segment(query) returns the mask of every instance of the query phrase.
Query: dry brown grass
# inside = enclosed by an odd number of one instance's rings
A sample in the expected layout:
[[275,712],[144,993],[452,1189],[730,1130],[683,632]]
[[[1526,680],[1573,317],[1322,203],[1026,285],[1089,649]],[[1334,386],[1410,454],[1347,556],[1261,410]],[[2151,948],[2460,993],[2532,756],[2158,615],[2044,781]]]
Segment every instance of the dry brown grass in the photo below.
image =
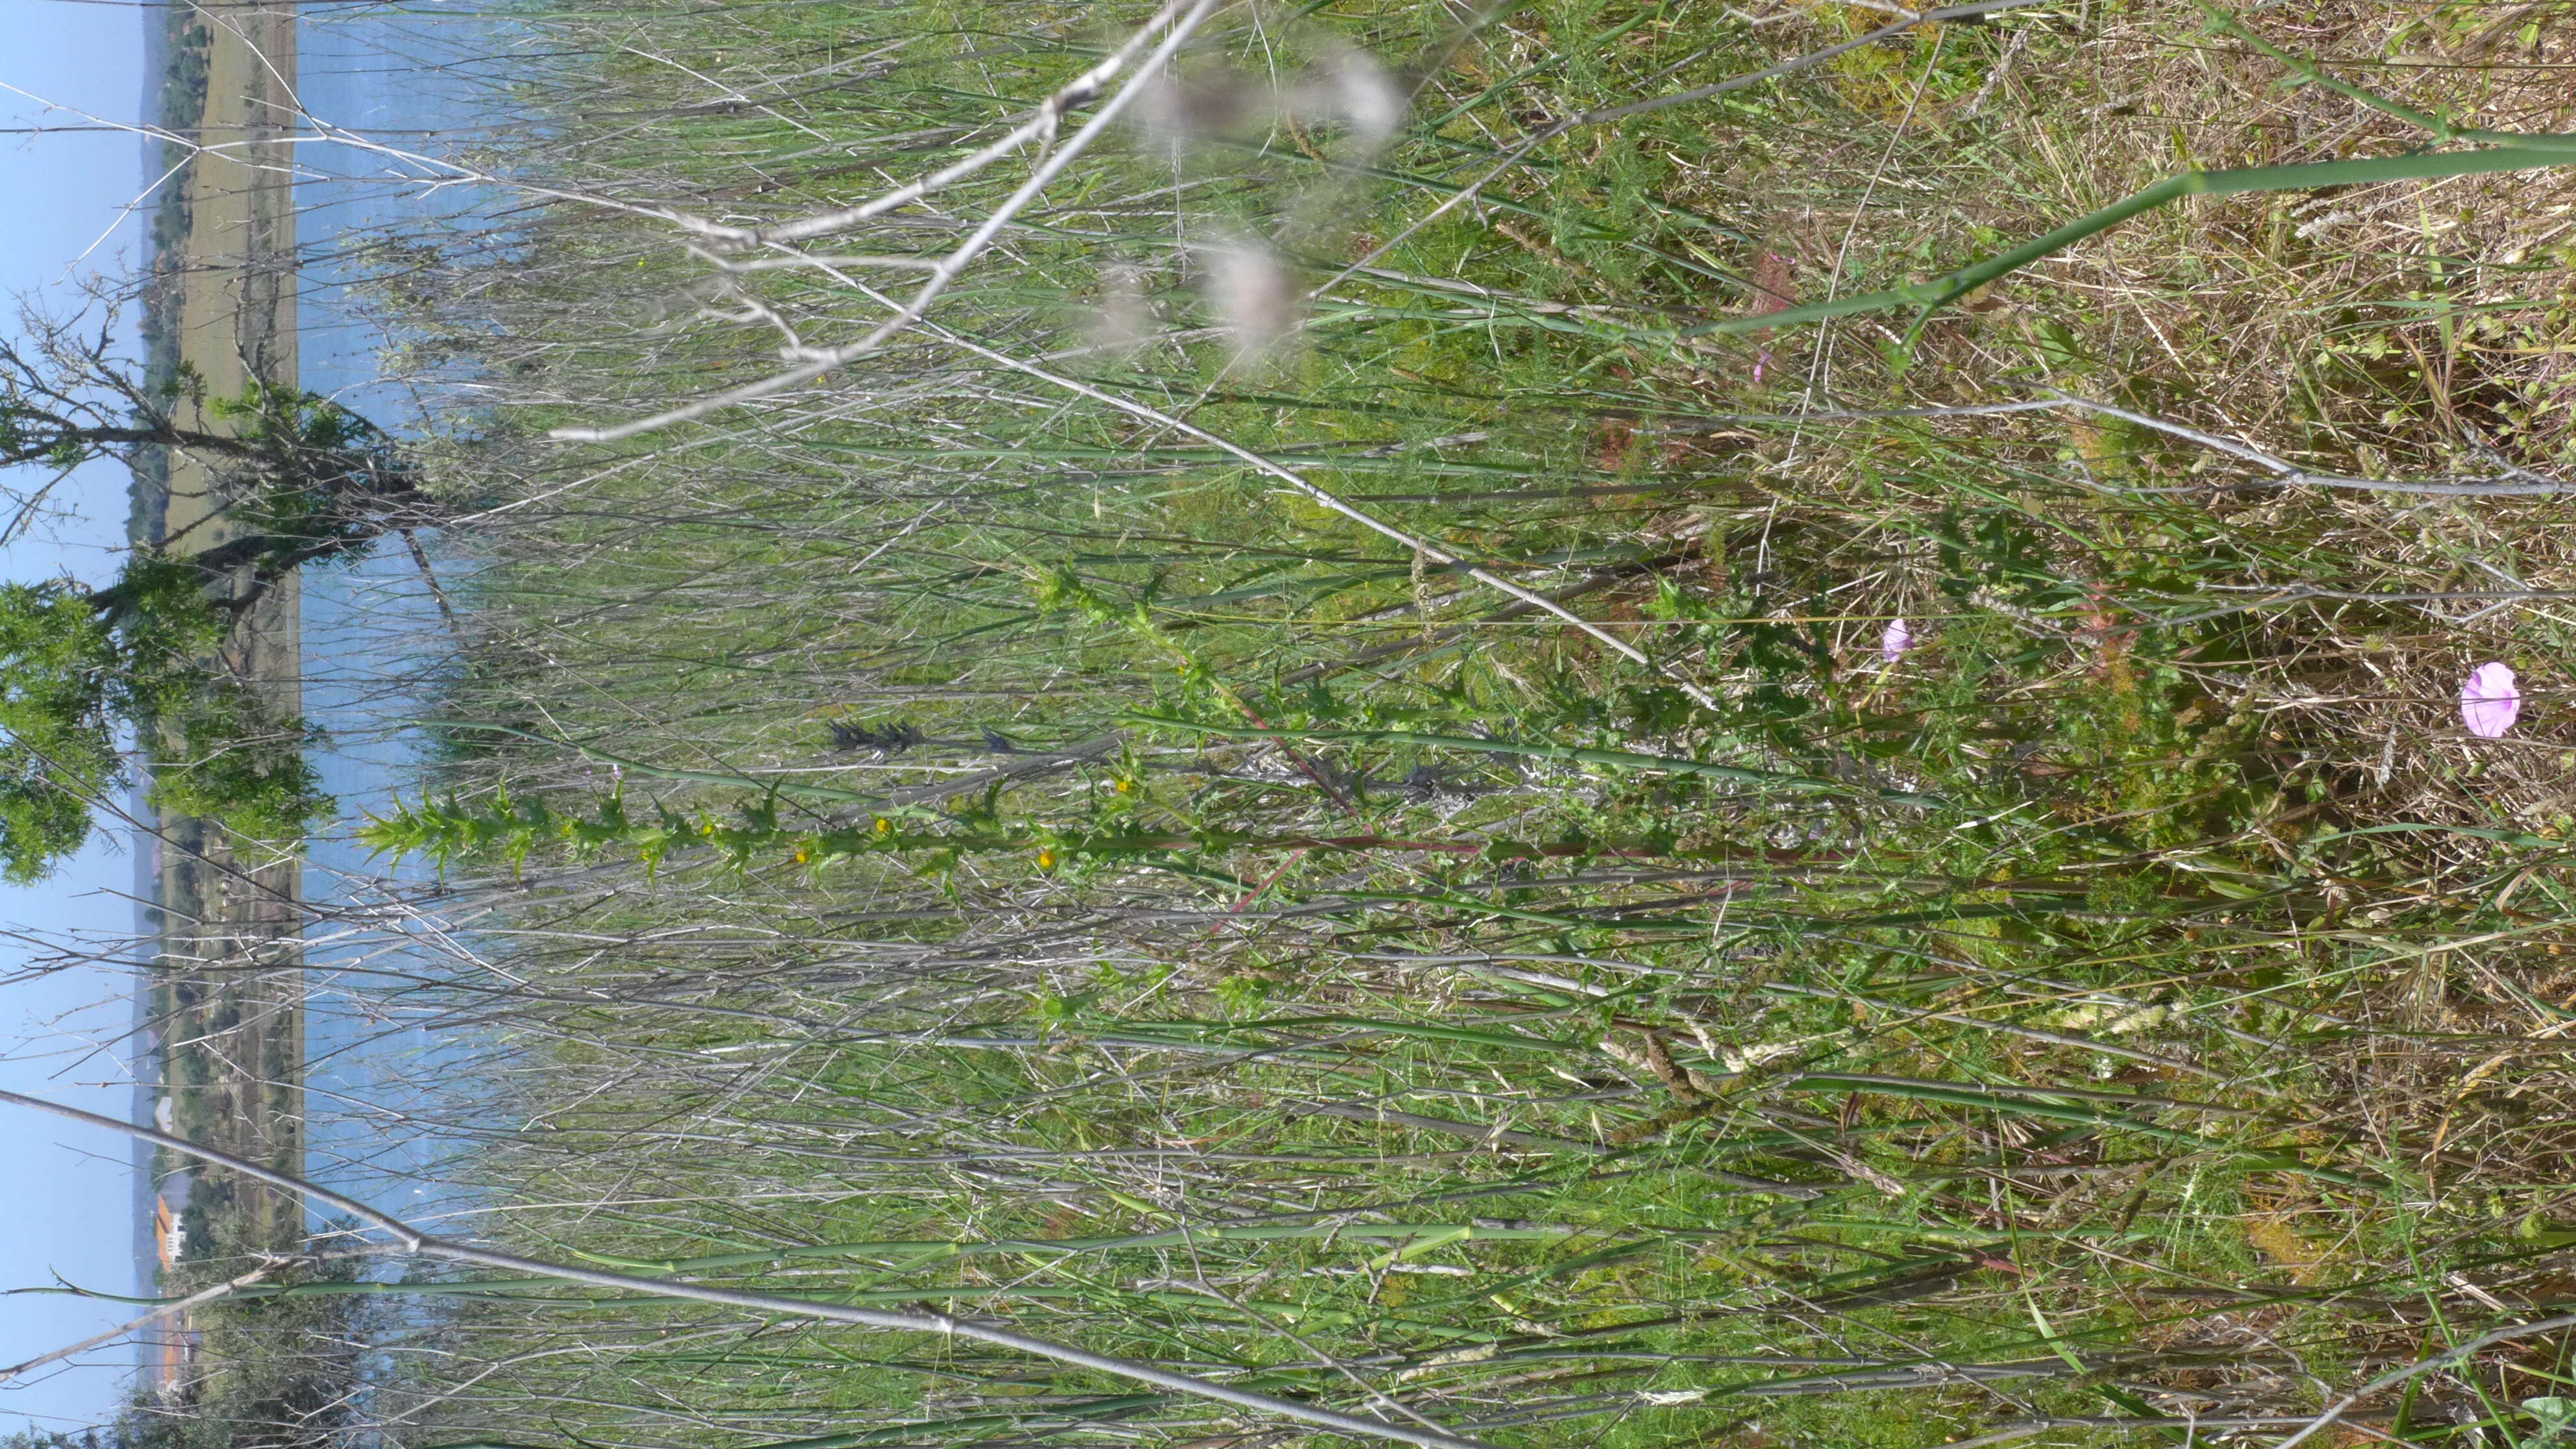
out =
[[[2576,167],[2509,176],[2199,200],[2145,216],[1996,285],[1933,327],[1903,377],[1885,364],[1904,317],[1851,318],[1661,372],[1721,409],[1741,406],[1757,348],[1789,379],[1762,400],[1794,413],[1799,380],[1821,380],[1841,405],[1986,402],[2037,382],[2111,400],[2324,469],[2377,478],[2493,473],[2498,460],[2567,478],[2576,454]],[[1913,40],[1903,51],[1831,71],[1832,100],[1866,125],[1781,131],[1689,176],[1683,195],[1762,238],[1734,259],[1766,290],[1818,301],[1844,261],[1843,294],[1932,273],[2112,202],[2180,169],[2261,166],[2393,154],[2430,143],[2421,130],[2320,85],[2204,24],[2195,4],[2087,5]],[[2209,492],[2197,504],[2216,533],[2303,539],[2318,583],[2346,593],[2504,595],[2450,600],[2305,602],[2267,614],[2261,662],[2200,681],[2282,758],[2307,761],[2331,791],[2248,825],[2244,848],[2284,852],[2320,830],[2407,821],[2566,839],[2576,832],[2576,689],[2564,662],[2576,619],[2576,546],[2559,499],[2441,498],[2309,490]],[[2503,1189],[2538,1221],[2558,1219],[2546,1185],[2576,1180],[2576,1077],[2567,1060],[2576,957],[2563,872],[2554,865],[2498,876],[2490,840],[2426,837],[2400,877],[2354,884],[2355,914],[2328,913],[2288,932],[2275,960],[2318,963],[2403,918],[2499,908],[2508,923],[2483,938],[2416,953],[2387,938],[2392,963],[2340,987],[2350,1043],[2318,1045],[2335,1088],[2310,1106],[2322,1131],[2357,1134],[2424,1172],[2436,1199]],[[2400,104],[2497,131],[2576,130],[2576,6],[2328,3],[2249,16],[2267,42]],[[1853,559],[1908,550],[1874,474],[1882,455],[1821,429],[1752,444],[1771,494],[1733,519],[1843,515]],[[2116,487],[2214,482],[2213,455],[2059,418],[1940,424],[1953,442],[2003,462],[2071,464]],[[2287,1202],[2254,1224],[2251,1241],[2293,1279],[2331,1263],[2340,1227]],[[2489,658],[2520,672],[2526,710],[2507,740],[2473,738],[2456,710],[2460,679]],[[1941,608],[1916,546],[1851,602],[1854,614],[1926,616]],[[1783,51],[1831,42],[1879,22],[1856,11],[1822,9],[1779,20]],[[1944,95],[1922,82],[1951,43],[1991,56],[1975,87]],[[2105,669],[2078,649],[2064,668],[2069,685]],[[1872,636],[1854,627],[1844,645],[1857,660]],[[2081,526],[2084,506],[2046,505]],[[2553,1293],[2536,1268],[2525,1292]]]
[[[2120,402],[2323,469],[2383,477],[2492,473],[2494,458],[2545,471],[2576,466],[2576,168],[2507,176],[2197,200],[2142,217],[2000,283],[1935,325],[1901,381],[1881,357],[1905,319],[1867,316],[1751,343],[1725,363],[1667,368],[1665,378],[1737,407],[1757,347],[1789,381],[1766,400],[1794,413],[1798,381],[1814,377],[1842,403],[1983,402],[2038,382]],[[2208,32],[2194,4],[2100,5],[1917,36],[1903,52],[1832,71],[1834,101],[1879,125],[1778,133],[1745,145],[1732,171],[1690,175],[1679,194],[1720,214],[1762,216],[1765,244],[1740,259],[1759,282],[1813,302],[1844,259],[1848,294],[1931,270],[1900,260],[1935,242],[1946,264],[2047,229],[2183,169],[2258,166],[2391,154],[2428,143],[2421,130],[2315,84],[2235,38]],[[2240,706],[2330,769],[2357,814],[2558,834],[2576,828],[2576,724],[2555,659],[2567,641],[2568,601],[2538,598],[2300,609],[2274,629],[2280,648]],[[2566,5],[2348,4],[2251,17],[2266,41],[2398,103],[2497,130],[2562,131],[2576,124],[2576,10]],[[2332,587],[2354,593],[2576,593],[2558,501],[2299,492],[2213,494],[2204,507],[2232,529],[2306,537]],[[2139,450],[2080,420],[1960,430],[2023,458],[2067,448],[2100,478],[2134,486],[2190,483],[2217,459],[2200,450]],[[2524,725],[2500,745],[2470,738],[2455,713],[2459,679],[2490,657],[2524,674]],[[1779,20],[1782,49],[1827,43],[1863,28],[1863,12],[1828,9]],[[1974,89],[1944,98],[1922,82],[1944,46],[1995,56]],[[1811,438],[1766,453],[1798,463],[1797,489],[1814,497],[1824,448]]]

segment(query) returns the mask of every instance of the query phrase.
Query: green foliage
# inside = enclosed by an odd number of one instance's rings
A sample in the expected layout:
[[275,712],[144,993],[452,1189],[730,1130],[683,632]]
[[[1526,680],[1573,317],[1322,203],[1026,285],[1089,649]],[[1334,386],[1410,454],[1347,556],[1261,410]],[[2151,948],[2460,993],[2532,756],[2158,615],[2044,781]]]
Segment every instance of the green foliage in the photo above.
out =
[[152,758],[150,802],[167,815],[212,819],[254,840],[292,842],[300,839],[313,818],[331,807],[307,751],[323,742],[320,730],[301,721],[273,721],[246,689],[224,680],[208,680],[178,708],[156,710],[151,717],[160,744]]
[[105,445],[78,430],[61,427],[34,408],[0,393],[0,464],[27,463],[58,471],[67,471],[105,453]]
[[389,437],[368,420],[335,401],[317,394],[252,382],[239,398],[210,400],[207,412],[228,424],[232,436],[271,455],[254,488],[227,505],[242,532],[270,535],[279,540],[274,553],[306,555],[344,564],[362,558],[383,531],[383,522],[368,505],[410,491],[408,471]]
[[289,839],[329,803],[304,752],[317,736],[302,721],[274,721],[249,688],[210,662],[230,627],[229,617],[206,600],[201,572],[181,560],[141,551],[129,557],[115,588],[95,596],[64,585],[0,585],[0,834],[0,870],[12,881],[40,880],[87,840],[95,802],[125,776],[120,731],[142,741],[152,762],[153,798],[170,809],[212,818],[259,839]]
[[[540,848],[560,846],[582,861],[613,851],[655,868],[674,847],[723,838],[727,828],[710,815],[693,819],[658,805],[651,820],[637,819],[628,812],[622,792],[603,798],[588,817],[556,811],[542,799],[514,797],[503,789],[479,805],[469,805],[452,796],[406,804],[396,799],[389,814],[371,817],[358,836],[372,851],[397,857],[421,856],[443,870],[455,865],[500,862],[519,869]],[[743,860],[755,849],[779,845],[774,816],[766,822],[749,821],[733,835]]]
[[124,686],[147,708],[168,704],[162,695],[193,685],[202,658],[224,643],[233,621],[207,597],[207,582],[201,570],[183,558],[157,551],[139,549],[129,554],[110,593],[116,601],[108,619],[134,638],[137,669]]
[[0,744],[0,874],[17,883],[33,882],[82,846],[90,829],[92,806],[120,775],[121,761],[114,739],[118,668],[123,659],[115,634],[78,593],[54,587],[0,584],[0,728],[7,736]]

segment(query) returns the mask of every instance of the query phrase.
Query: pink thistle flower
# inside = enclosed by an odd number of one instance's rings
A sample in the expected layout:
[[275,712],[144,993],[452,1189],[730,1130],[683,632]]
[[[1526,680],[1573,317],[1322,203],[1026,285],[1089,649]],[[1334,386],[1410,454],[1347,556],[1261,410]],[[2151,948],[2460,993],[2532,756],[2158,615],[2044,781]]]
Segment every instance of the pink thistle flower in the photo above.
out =
[[2490,662],[2477,667],[2468,677],[2461,688],[2461,718],[2468,729],[2479,737],[2491,739],[2503,737],[2517,720],[2522,705],[2514,671],[2502,662]]
[[1893,665],[1906,653],[1915,647],[1916,638],[1904,619],[1899,618],[1890,622],[1883,633],[1880,646],[1883,660],[1886,664]]

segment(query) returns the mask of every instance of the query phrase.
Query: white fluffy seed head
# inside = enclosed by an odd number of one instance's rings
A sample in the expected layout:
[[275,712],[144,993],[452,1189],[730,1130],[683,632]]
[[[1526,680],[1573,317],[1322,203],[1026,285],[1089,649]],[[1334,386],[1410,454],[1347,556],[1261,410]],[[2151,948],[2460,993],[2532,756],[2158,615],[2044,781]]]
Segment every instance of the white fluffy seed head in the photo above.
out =
[[1304,296],[1292,272],[1267,245],[1240,237],[1207,250],[1204,268],[1204,297],[1219,323],[1233,336],[1238,364],[1266,359],[1297,328]]
[[1304,122],[1337,122],[1347,127],[1350,140],[1362,151],[1374,153],[1403,126],[1409,107],[1405,93],[1381,63],[1370,53],[1353,47],[1340,47],[1306,74],[1291,93],[1289,111]]
[[1150,301],[1146,298],[1137,268],[1117,264],[1102,270],[1100,296],[1091,321],[1092,344],[1120,352],[1132,351],[1154,336],[1158,324]]

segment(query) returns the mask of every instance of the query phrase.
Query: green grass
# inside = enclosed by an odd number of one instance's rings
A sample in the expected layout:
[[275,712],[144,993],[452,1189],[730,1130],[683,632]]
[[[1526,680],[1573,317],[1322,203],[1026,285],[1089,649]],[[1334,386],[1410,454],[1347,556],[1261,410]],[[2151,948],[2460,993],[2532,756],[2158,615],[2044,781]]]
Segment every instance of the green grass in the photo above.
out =
[[[445,844],[475,967],[428,993],[473,1027],[496,1108],[467,1165],[518,1249],[865,1304],[922,1304],[1361,1413],[1404,1409],[1498,1444],[1924,1446],[2010,1433],[2032,1442],[2179,1442],[2187,1420],[2277,1435],[2367,1376],[2566,1298],[2567,737],[2555,603],[2466,597],[2564,586],[2548,503],[2250,487],[2224,452],[2097,413],[1858,414],[2079,393],[2335,472],[2390,477],[2565,463],[2563,240],[2533,240],[2564,176],[2198,201],[2136,217],[1903,333],[1861,316],[1748,333],[1757,275],[1809,305],[1894,291],[2095,211],[2173,172],[2390,156],[2418,135],[2344,91],[2284,86],[2186,7],[2156,2],[1933,28],[1764,86],[1570,133],[1418,227],[1543,121],[1725,79],[1886,23],[1855,9],[1754,27],[1713,8],[1529,5],[1464,44],[1435,8],[1346,6],[1214,30],[1207,59],[1292,74],[1348,43],[1437,62],[1402,137],[1363,163],[1324,131],[1248,130],[1174,146],[1122,139],[1089,155],[931,315],[984,347],[1189,424],[1615,632],[1646,665],[1335,513],[1234,453],[919,333],[794,394],[618,444],[543,446],[545,428],[620,421],[776,371],[775,329],[697,317],[711,274],[657,226],[564,203],[538,212],[506,266],[462,253],[402,282],[411,321],[515,391],[490,443],[443,459],[460,508],[526,500],[460,532],[449,558],[473,634],[436,713],[444,760],[388,843]],[[561,126],[515,159],[554,186],[648,196],[728,220],[795,218],[932,168],[1098,57],[1098,17],[1029,7],[760,5],[674,12],[604,3],[536,13],[512,102]],[[447,1286],[419,1339],[389,1346],[381,1402],[421,1406],[399,1437],[546,1444],[1268,1443],[1288,1430],[992,1351],[575,1290]],[[2386,68],[2393,53],[2465,54],[2494,12],[2430,4],[2248,20],[2286,52],[2371,65],[2374,94],[2540,131],[2545,71]],[[2460,1444],[2555,1381],[2559,1340],[2538,1337],[2355,1409],[2371,1432]],[[1348,267],[1291,347],[1239,364],[1194,289],[1230,233],[1274,238],[1306,286]],[[943,250],[1025,170],[1011,166],[825,247],[870,254]],[[780,270],[741,283],[810,343],[846,342],[880,312],[831,275]],[[2511,739],[2471,741],[2449,714],[2459,677],[2488,657],[2522,669],[2531,704]],[[1161,341],[1098,346],[1094,319],[1126,287],[1160,309]],[[1883,665],[1879,630],[1901,615],[1923,644]],[[766,100],[708,110],[698,74]]]

